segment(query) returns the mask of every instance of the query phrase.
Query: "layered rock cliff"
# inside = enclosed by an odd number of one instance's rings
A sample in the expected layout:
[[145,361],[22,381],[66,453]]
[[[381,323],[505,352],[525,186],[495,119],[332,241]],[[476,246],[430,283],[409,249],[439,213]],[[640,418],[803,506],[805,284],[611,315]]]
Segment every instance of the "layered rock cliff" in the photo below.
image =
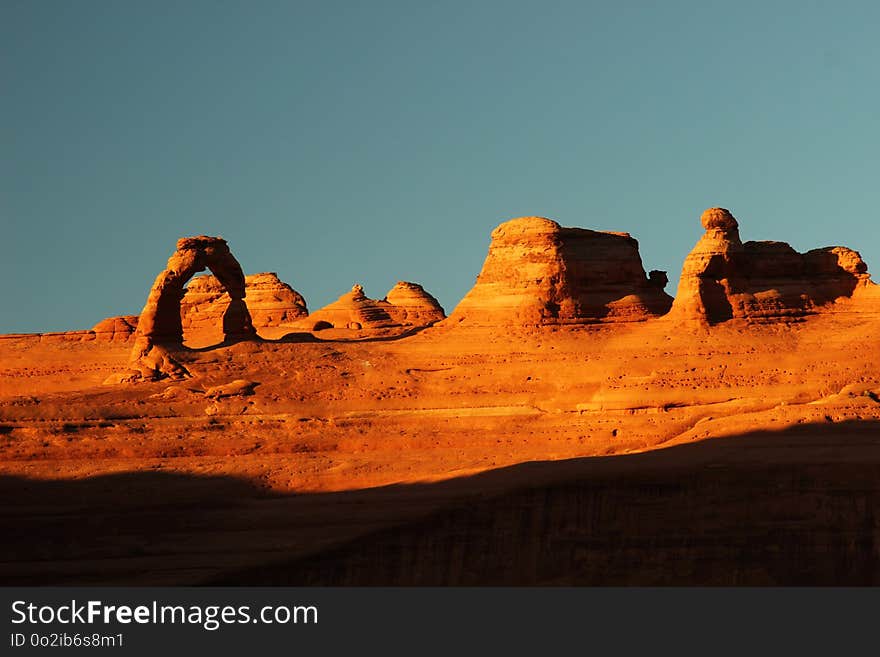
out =
[[713,324],[735,318],[769,320],[804,316],[829,307],[837,300],[852,297],[859,288],[873,287],[864,262],[858,252],[842,246],[827,247],[799,253],[786,243],[773,241],[740,241],[738,221],[725,208],[710,208],[703,213],[701,220],[705,233],[685,260],[671,317]]
[[552,220],[540,217],[523,217],[503,223],[492,232],[488,254],[475,285],[460,303],[450,317],[451,321],[490,325],[520,324],[525,325],[639,321],[667,313],[673,299],[662,290],[667,280],[664,272],[653,272],[651,277],[646,276],[638,250],[638,242],[627,233],[607,232],[562,227]]

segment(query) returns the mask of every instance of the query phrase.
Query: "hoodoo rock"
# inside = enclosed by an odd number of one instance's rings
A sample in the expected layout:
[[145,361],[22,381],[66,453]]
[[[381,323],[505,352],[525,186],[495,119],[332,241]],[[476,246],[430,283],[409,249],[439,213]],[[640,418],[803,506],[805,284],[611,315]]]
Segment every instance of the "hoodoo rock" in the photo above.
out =
[[438,301],[419,284],[399,280],[394,287],[387,293],[383,305],[394,322],[403,326],[427,326],[445,318],[445,313]]
[[149,379],[186,376],[186,370],[171,354],[171,349],[183,347],[183,330],[180,305],[185,292],[184,286],[195,273],[209,269],[229,295],[230,301],[222,316],[222,328],[225,339],[232,341],[257,337],[245,300],[245,279],[241,266],[231,253],[226,241],[219,237],[197,236],[178,239],[176,252],[169,259],[165,269],[156,278],[138,322],[135,342],[131,356],[131,364],[141,377]]
[[864,262],[858,252],[842,246],[827,247],[800,253],[784,242],[768,241],[741,242],[737,220],[725,208],[710,208],[703,213],[701,221],[706,232],[685,260],[671,317],[698,321],[711,324],[737,318],[764,320],[801,316],[816,312],[839,299],[850,297],[860,288],[873,287]]
[[340,296],[338,300],[310,314],[307,318],[296,321],[292,325],[309,330],[320,330],[330,328],[345,328],[358,330],[384,329],[404,326],[409,327],[427,326],[445,318],[444,311],[435,298],[424,290],[422,286],[414,283],[399,281],[389,292],[385,299],[378,300],[367,297],[362,286],[356,283],[349,292]]
[[[289,285],[280,280],[275,273],[267,272],[245,276],[245,287],[247,303],[253,327],[258,331],[263,328],[275,327],[309,315],[304,297]],[[223,315],[231,300],[229,294],[216,276],[206,274],[193,278],[187,285],[181,303],[181,315],[183,329],[188,341],[191,336],[206,335],[216,339]]]
[[453,321],[490,325],[518,324],[525,325],[639,321],[667,313],[673,299],[663,291],[667,279],[665,272],[653,271],[650,279],[646,274],[638,251],[638,242],[627,233],[608,232],[562,227],[554,221],[539,217],[523,217],[503,223],[492,232],[488,254],[475,285],[460,303],[451,316]]
[[312,313],[305,320],[300,320],[297,324],[313,330],[319,330],[327,328],[350,328],[354,329],[367,328],[373,329],[390,327],[395,324],[385,308],[376,300],[367,297],[361,285],[355,284],[349,292],[342,295],[334,302]]

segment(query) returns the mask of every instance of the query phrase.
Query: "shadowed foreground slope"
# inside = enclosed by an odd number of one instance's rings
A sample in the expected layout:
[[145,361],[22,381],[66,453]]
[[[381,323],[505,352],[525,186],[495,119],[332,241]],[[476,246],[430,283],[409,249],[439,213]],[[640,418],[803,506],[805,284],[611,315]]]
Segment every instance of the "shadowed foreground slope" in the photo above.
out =
[[40,481],[8,476],[0,480],[2,495],[19,503],[3,507],[1,522],[0,580],[4,584],[165,584],[210,583],[253,585],[398,585],[575,584],[614,585],[693,584],[870,585],[879,583],[880,423],[873,421],[797,425],[778,432],[762,431],[631,455],[524,464],[442,482],[333,493],[270,495],[236,478],[130,473],[73,481]]

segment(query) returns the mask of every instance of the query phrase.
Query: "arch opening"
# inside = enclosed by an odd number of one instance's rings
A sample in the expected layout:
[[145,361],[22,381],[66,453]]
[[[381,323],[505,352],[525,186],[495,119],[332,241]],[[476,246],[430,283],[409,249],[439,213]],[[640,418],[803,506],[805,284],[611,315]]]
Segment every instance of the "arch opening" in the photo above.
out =
[[185,349],[181,305],[188,281],[199,272],[209,269],[231,299],[220,320],[224,343],[256,338],[256,334],[245,300],[245,278],[242,268],[231,252],[226,241],[219,237],[198,236],[178,239],[176,251],[167,262],[166,267],[156,278],[138,322],[135,343],[131,356],[131,364],[141,377],[153,380],[166,377],[181,378],[189,374],[185,367],[173,357],[172,352]]

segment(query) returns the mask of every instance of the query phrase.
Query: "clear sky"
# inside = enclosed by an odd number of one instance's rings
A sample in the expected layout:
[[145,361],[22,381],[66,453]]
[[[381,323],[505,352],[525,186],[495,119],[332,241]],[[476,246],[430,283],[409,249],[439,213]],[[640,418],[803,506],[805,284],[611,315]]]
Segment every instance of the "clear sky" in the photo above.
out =
[[880,272],[880,166],[880,2],[638,2],[400,1],[179,2],[3,0],[0,5],[0,333],[86,329],[105,316],[140,312],[150,286],[181,236],[203,233],[225,237],[246,272],[276,271],[317,309],[360,281],[370,296],[381,298],[398,279],[421,282],[450,312],[479,273],[493,226],[511,217],[538,214],[569,226],[628,231],[639,239],[645,268],[669,270],[673,295],[682,260],[701,234],[698,218],[704,208],[721,204],[738,216],[743,239],[781,239],[801,250],[839,243],[859,249],[874,272]]

